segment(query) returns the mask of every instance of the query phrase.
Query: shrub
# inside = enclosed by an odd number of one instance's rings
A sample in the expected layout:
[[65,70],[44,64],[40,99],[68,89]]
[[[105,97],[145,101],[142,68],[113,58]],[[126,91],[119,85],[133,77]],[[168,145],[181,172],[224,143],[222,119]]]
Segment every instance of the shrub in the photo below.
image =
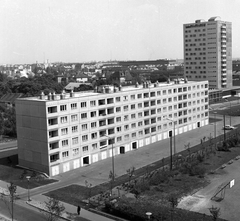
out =
[[197,166],[193,167],[193,168],[191,172],[192,173],[188,175],[194,175],[192,176],[196,175],[200,177],[201,178],[203,178],[206,172],[206,169],[204,167]]
[[200,154],[197,155],[197,159],[199,162],[203,162],[204,160],[204,156]]

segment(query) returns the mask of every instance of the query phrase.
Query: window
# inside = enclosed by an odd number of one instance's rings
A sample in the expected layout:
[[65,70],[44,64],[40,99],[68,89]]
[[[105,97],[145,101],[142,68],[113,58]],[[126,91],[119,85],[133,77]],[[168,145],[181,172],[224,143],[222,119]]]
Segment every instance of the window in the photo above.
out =
[[132,137],[135,138],[136,137],[136,133],[132,133]]
[[82,138],[83,143],[84,142],[88,141],[88,135],[83,135]]
[[124,139],[127,140],[129,139],[129,134],[125,134],[127,135],[124,135]]
[[121,117],[117,117],[116,120],[117,122],[121,122]]
[[72,103],[71,106],[72,111],[73,109],[77,109],[77,103]]
[[143,135],[143,131],[139,131],[138,133],[140,137],[141,136]]
[[60,111],[66,111],[67,110],[67,106],[65,105],[60,105]]
[[142,103],[138,103],[138,108],[142,108]]
[[50,155],[50,162],[54,162],[58,160],[59,160],[59,154],[52,154],[54,155]]
[[83,152],[87,152],[88,150],[88,146],[83,146],[82,149]]
[[116,98],[116,102],[120,102],[121,101],[120,97],[116,97],[115,100]]
[[75,145],[73,144],[78,144],[78,137],[74,137],[73,139],[72,137],[72,144]]
[[131,126],[131,128],[136,128],[136,123],[132,123]]
[[96,139],[97,137],[97,133],[92,133],[91,135],[91,139]]
[[64,135],[68,134],[68,128],[65,128],[61,129],[61,134]]
[[60,118],[61,123],[67,123],[67,116],[65,116],[63,117]]
[[125,115],[124,117],[124,121],[130,120],[129,119],[128,115]]
[[143,124],[143,122],[141,121],[139,122],[138,123],[138,127],[141,127]]
[[95,144],[92,144],[92,148],[93,150],[97,149],[97,143],[93,143]]
[[78,120],[77,114],[75,115],[71,115],[71,121],[73,122]]
[[53,142],[55,143],[49,143],[49,146],[50,150],[56,149],[59,148],[58,142]]
[[125,131],[129,129],[129,125],[124,125],[124,129]]
[[62,157],[65,158],[69,156],[69,151],[64,151],[66,152],[62,152]]
[[137,95],[138,99],[142,98],[142,94],[139,94]]
[[82,113],[81,115],[81,119],[86,119],[87,117],[87,113]]
[[87,130],[87,124],[83,124],[82,126],[82,130]]
[[55,107],[48,107],[48,113],[56,113],[57,111],[57,106],[53,106]]
[[131,114],[131,119],[135,119],[136,118],[136,114]]
[[90,113],[91,118],[92,117],[96,117],[96,111],[94,111]]
[[78,126],[73,126],[72,129],[72,133],[74,133],[78,132]]
[[131,100],[134,100],[135,99],[135,95],[131,95]]
[[124,111],[128,111],[128,106],[124,106]]
[[121,132],[121,127],[117,127],[116,130],[117,132]]
[[90,106],[92,107],[96,106],[96,101],[90,101]]
[[120,112],[121,111],[121,107],[117,107],[116,110],[116,112]]
[[139,112],[138,114],[138,118],[141,118],[142,116],[142,112]]
[[75,148],[74,150],[73,148],[73,156],[75,156],[79,154],[79,148]]
[[96,128],[97,127],[97,123],[96,122],[92,122],[91,124],[91,128]]
[[120,142],[122,139],[122,137],[117,137],[117,142]]
[[135,104],[132,104],[131,107],[132,110],[135,109]]
[[62,140],[62,147],[68,146],[68,140]]

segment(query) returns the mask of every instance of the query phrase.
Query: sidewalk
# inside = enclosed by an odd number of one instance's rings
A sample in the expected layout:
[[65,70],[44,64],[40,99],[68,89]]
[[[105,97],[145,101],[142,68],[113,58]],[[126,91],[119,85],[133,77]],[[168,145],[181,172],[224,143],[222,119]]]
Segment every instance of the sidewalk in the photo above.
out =
[[[60,202],[64,205],[65,209],[65,210],[62,217],[63,219],[71,221],[113,221],[116,219],[111,219],[97,214],[81,208],[81,212],[79,217],[77,214],[77,207],[63,202]],[[44,201],[45,202],[49,201],[47,197],[41,194],[33,196],[30,197],[31,201],[27,201],[27,198],[22,199],[18,199],[17,198],[16,203],[24,207],[30,206],[34,207],[38,209],[42,209],[44,205]],[[0,180],[0,194],[7,195],[9,194],[8,189],[8,187],[10,184]],[[28,192],[27,191],[27,190],[23,188],[19,187],[17,187],[17,195]],[[11,219],[9,217],[7,220],[7,218],[0,214],[0,221],[3,216],[7,221]]]

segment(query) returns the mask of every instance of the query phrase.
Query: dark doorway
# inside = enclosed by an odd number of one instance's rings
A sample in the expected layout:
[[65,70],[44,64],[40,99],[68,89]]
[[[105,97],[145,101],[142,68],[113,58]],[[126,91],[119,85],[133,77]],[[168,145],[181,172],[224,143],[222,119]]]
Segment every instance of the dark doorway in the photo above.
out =
[[89,156],[85,157],[83,159],[83,165],[89,165]]
[[197,122],[197,127],[200,127],[200,122]]
[[133,142],[132,145],[132,149],[137,149],[137,142]]
[[172,131],[169,131],[169,137],[172,137]]
[[124,146],[120,146],[120,154],[124,154],[125,152],[125,147]]

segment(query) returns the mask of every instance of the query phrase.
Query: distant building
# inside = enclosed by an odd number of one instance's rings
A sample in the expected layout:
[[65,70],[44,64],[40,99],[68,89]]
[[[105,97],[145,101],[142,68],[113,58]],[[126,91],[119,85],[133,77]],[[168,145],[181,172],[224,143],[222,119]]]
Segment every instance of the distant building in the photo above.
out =
[[190,80],[196,81],[209,80],[209,88],[216,89],[226,88],[232,86],[232,26],[230,22],[221,21],[219,17],[211,17],[208,21],[200,20],[196,20],[195,23],[185,24],[183,25],[184,41],[184,75]]
[[89,81],[89,77],[85,74],[81,73],[78,73],[76,76],[76,81],[80,83],[85,83]]
[[[152,84],[146,81],[143,85],[127,86],[129,87],[100,86],[93,92],[77,93],[40,95],[40,97],[17,99],[16,104],[16,111],[18,142],[18,157],[19,165],[28,168],[41,171],[53,176],[75,169],[80,168],[107,158],[112,157],[112,147],[114,155],[123,154],[128,151],[136,150],[152,143],[171,137],[175,128],[174,134],[177,135],[209,124],[208,107],[208,81],[202,81],[196,82],[180,81],[178,80],[174,82]],[[158,147],[161,148],[161,142]]]
[[15,102],[17,98],[19,98],[23,97],[23,94],[21,93],[7,93],[9,94],[5,94],[1,97],[0,98],[0,106],[11,107],[15,106]]

